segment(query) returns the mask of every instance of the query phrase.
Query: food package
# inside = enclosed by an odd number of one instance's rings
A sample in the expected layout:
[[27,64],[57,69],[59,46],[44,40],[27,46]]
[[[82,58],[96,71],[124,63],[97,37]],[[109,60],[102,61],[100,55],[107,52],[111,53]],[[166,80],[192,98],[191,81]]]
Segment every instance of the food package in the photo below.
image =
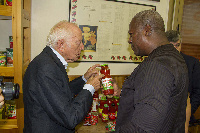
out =
[[91,113],[88,113],[87,116],[85,116],[83,125],[86,126],[91,126]]
[[108,122],[106,128],[106,130],[110,132],[114,132],[115,131],[116,121],[112,122]]
[[6,48],[7,55],[6,60],[7,58],[7,67],[9,67],[13,66],[13,49],[11,48]]
[[17,118],[16,115],[16,105],[14,100],[10,100],[6,102],[6,109],[7,115],[7,119],[16,119]]
[[9,36],[9,42],[10,48],[13,48],[13,36]]
[[6,2],[6,6],[12,6],[12,0],[5,0]]
[[5,66],[6,66],[6,51],[0,51],[0,67]]
[[98,121],[98,113],[96,112],[92,112],[91,115],[91,120],[90,118],[91,124],[92,125],[97,125]]

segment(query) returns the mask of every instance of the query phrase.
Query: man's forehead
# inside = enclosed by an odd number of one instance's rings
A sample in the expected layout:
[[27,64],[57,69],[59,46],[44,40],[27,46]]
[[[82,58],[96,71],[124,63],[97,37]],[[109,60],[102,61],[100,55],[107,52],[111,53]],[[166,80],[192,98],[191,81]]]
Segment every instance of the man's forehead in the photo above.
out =
[[137,27],[136,28],[136,23],[133,22],[135,21],[131,21],[131,23],[129,25],[129,32],[131,32],[135,31]]

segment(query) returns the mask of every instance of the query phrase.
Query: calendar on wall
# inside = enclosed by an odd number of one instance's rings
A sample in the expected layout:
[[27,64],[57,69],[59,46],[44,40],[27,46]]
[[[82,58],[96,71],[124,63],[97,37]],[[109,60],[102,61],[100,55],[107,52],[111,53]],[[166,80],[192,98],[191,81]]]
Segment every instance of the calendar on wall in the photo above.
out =
[[156,10],[156,6],[129,2],[125,2],[113,0],[70,0],[70,14],[69,21],[77,24],[82,31],[84,49],[81,53],[81,55],[78,61],[96,61],[129,62],[142,62],[145,57],[136,56],[132,50],[131,46],[128,42],[129,36],[128,32],[129,28],[129,24],[133,17],[139,12],[145,10]]

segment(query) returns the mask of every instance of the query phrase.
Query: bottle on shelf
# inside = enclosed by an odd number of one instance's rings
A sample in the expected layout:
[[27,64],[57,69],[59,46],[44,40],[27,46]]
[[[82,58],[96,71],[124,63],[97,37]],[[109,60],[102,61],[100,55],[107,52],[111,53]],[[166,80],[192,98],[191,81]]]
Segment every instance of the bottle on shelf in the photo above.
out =
[[99,96],[98,91],[95,91],[93,97],[92,111],[93,112],[97,112],[98,110],[98,106],[99,102],[98,104],[99,99],[98,101]]
[[116,119],[116,114],[115,116],[116,111],[115,104],[113,102],[109,108],[109,118],[112,122],[113,121]]
[[113,96],[112,95],[108,95],[106,96],[107,98],[108,110],[110,110],[111,105],[113,102]]
[[119,104],[119,97],[115,96],[114,95],[114,100],[113,101],[115,104],[116,107],[118,102]]
[[114,100],[113,101],[115,105],[116,110],[115,115],[117,119],[118,108],[119,104],[119,97],[115,96],[114,95]]
[[99,112],[99,118],[103,117],[102,116],[102,112],[104,107],[104,104],[106,104],[106,96],[102,96],[100,101]]
[[108,110],[108,105],[106,104],[104,104],[104,107],[102,113],[102,122],[108,122],[108,118],[109,120],[108,115],[109,111]]
[[91,121],[91,125],[97,125],[98,121],[98,113],[96,112],[92,112],[91,115],[91,119],[90,119]]
[[110,70],[108,66],[108,64],[105,64],[101,65],[101,68],[100,73],[105,75],[102,79],[103,91],[104,89],[103,93],[104,91],[104,95],[113,95],[114,94],[114,90],[112,81],[112,77],[110,75]]
[[89,113],[85,116],[83,125],[86,126],[91,126],[91,113]]

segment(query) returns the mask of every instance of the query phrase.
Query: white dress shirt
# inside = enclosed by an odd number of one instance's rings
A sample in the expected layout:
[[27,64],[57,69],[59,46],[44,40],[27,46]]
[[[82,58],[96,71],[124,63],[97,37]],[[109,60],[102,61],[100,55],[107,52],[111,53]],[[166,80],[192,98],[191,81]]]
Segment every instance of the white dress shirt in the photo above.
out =
[[[65,67],[66,70],[68,65],[68,64],[65,60],[55,49],[50,46],[50,47],[52,50],[60,60]],[[95,90],[93,86],[89,84],[85,84],[83,88],[84,89],[86,89],[91,92],[92,96],[94,94]],[[88,81],[84,78],[84,75],[82,75],[82,79],[86,82],[85,83]]]

